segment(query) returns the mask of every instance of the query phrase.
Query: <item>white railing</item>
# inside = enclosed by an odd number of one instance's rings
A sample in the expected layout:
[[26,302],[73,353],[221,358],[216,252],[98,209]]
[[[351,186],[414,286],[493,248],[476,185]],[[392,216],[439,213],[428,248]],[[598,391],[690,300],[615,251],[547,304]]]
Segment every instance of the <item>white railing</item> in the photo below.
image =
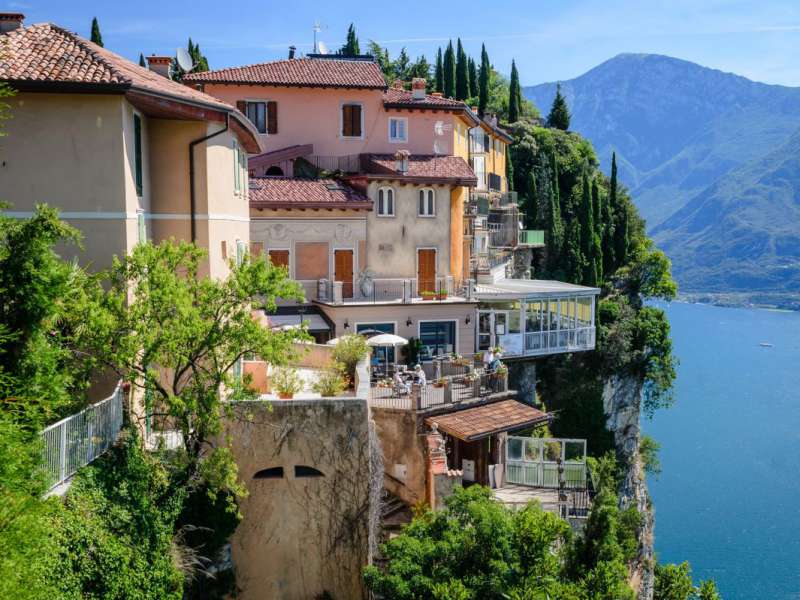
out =
[[539,488],[560,488],[560,464],[563,469],[563,486],[568,489],[587,489],[586,439],[540,438],[509,436],[506,443],[506,482]]
[[554,331],[534,332],[525,333],[525,341],[524,354],[529,355],[557,351],[577,351],[595,349],[595,327],[588,326],[574,329]]
[[43,452],[44,465],[47,473],[49,488],[53,488],[67,480],[80,468],[92,462],[108,449],[116,440],[123,424],[123,390],[120,382],[111,396],[92,405],[77,413],[47,427],[41,433],[44,445]]

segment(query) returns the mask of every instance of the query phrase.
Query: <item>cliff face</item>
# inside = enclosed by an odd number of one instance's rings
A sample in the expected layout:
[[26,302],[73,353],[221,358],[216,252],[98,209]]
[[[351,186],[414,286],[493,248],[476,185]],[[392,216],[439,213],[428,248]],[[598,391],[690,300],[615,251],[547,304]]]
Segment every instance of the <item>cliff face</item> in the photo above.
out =
[[644,474],[639,457],[640,423],[642,382],[636,378],[615,376],[605,382],[603,395],[604,409],[609,430],[613,432],[618,458],[626,471],[619,492],[619,500],[620,510],[634,505],[643,517],[642,526],[639,533],[639,553],[631,577],[631,586],[638,591],[638,600],[652,600],[654,587],[654,554],[653,547],[654,517]]

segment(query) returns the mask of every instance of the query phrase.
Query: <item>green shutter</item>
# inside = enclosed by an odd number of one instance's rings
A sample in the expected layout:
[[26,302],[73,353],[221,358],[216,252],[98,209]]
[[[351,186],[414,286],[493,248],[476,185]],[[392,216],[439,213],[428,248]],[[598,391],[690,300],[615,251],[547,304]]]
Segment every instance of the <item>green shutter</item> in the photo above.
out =
[[143,189],[142,149],[142,141],[141,120],[140,116],[135,114],[134,117],[134,151],[135,173],[135,183],[137,195],[142,197]]

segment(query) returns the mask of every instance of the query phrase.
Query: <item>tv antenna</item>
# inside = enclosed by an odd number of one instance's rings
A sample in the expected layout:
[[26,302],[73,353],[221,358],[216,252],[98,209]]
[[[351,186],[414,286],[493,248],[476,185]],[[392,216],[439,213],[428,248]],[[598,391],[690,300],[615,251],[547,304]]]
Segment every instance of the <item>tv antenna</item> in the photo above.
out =
[[176,51],[176,60],[179,66],[184,72],[188,73],[192,71],[196,66],[193,62],[192,58],[188,51],[184,47],[179,47]]

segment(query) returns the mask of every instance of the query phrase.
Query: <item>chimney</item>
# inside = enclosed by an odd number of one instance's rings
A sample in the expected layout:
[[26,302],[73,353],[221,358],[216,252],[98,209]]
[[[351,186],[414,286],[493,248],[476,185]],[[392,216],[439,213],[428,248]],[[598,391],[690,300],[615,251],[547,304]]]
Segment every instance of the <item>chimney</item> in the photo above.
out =
[[296,48],[294,45],[290,45],[292,46],[289,46],[289,51],[288,58],[290,59],[294,59],[295,55]]
[[393,89],[399,90],[403,90],[404,88],[404,81],[400,79],[396,79],[393,83]]
[[152,55],[147,58],[148,69],[169,79],[169,72],[172,61],[172,57],[166,56],[158,56]]
[[471,111],[476,114],[478,114],[478,108],[477,106],[473,106],[472,108],[471,106]]
[[408,150],[403,149],[399,150],[395,153],[396,171],[401,174],[406,174],[408,171],[408,164],[410,153]]
[[25,18],[24,14],[18,13],[0,13],[0,33],[5,33],[16,30],[22,26]]
[[411,86],[412,88],[412,99],[417,100],[421,100],[425,99],[426,95],[426,80],[423,78],[413,78]]

